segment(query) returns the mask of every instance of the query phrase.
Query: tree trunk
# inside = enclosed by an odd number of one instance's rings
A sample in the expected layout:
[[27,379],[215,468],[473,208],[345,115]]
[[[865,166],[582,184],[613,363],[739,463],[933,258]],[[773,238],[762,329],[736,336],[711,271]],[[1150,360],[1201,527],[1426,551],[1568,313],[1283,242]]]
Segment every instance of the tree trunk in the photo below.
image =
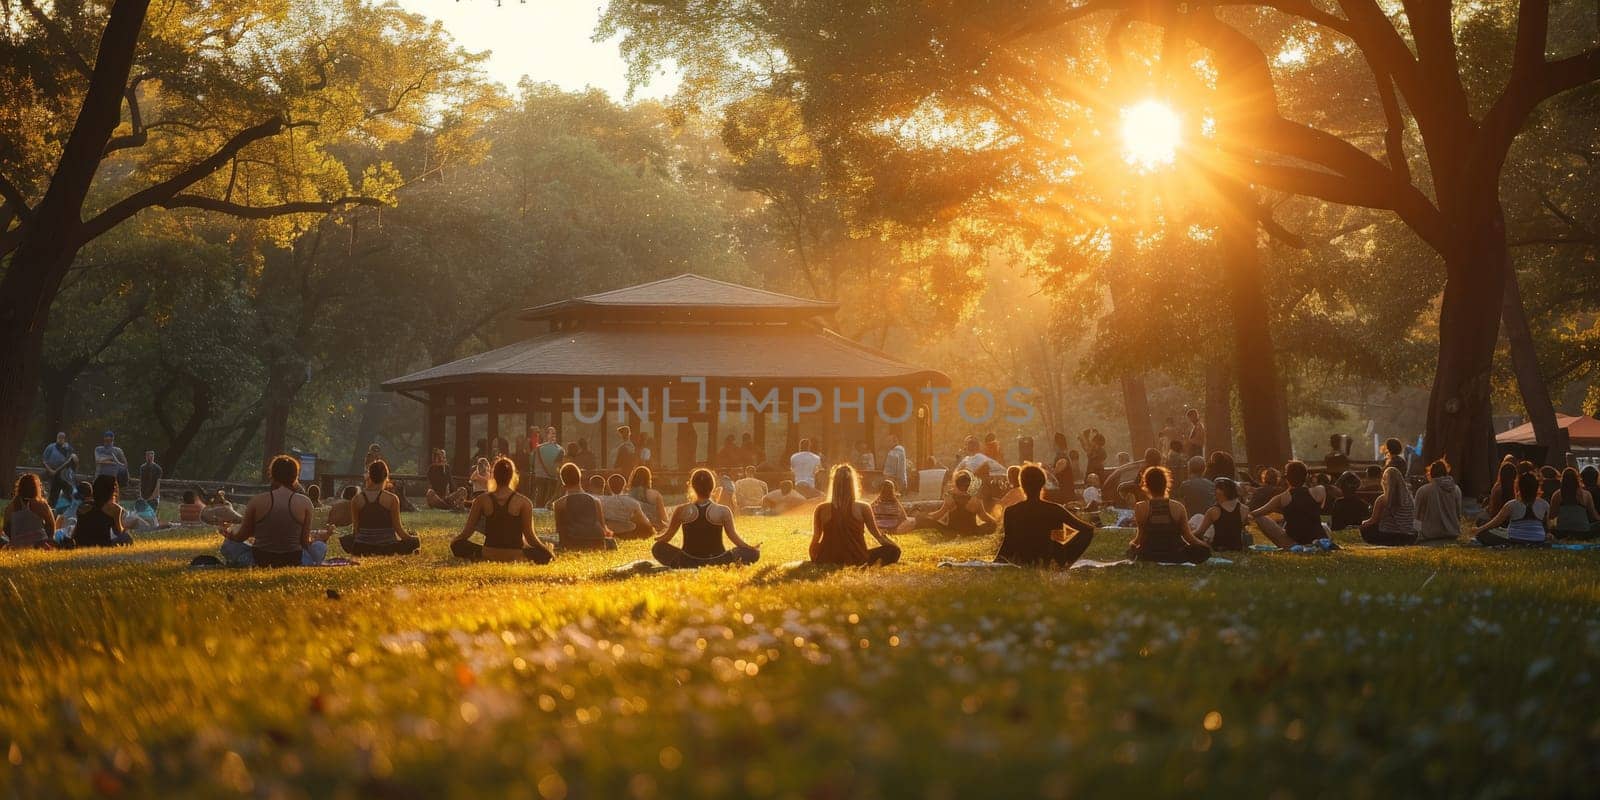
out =
[[1436,375],[1429,402],[1424,454],[1428,462],[1445,455],[1453,465],[1455,478],[1469,496],[1486,494],[1493,477],[1494,448],[1490,380],[1499,327],[1489,322],[1502,316],[1506,286],[1504,233],[1489,225],[1457,227],[1475,234],[1446,258],[1447,277],[1442,299],[1439,323],[1439,350]]
[[63,376],[48,370],[42,370],[43,373],[39,379],[40,392],[44,406],[43,411],[45,435],[52,436],[57,432],[64,431],[70,390],[77,375]]
[[82,246],[82,207],[111,135],[120,122],[122,100],[149,0],[117,0],[110,11],[84,100],[47,189],[25,226],[0,285],[0,340],[10,345],[0,352],[0,370],[7,378],[0,382],[0,475],[12,476],[35,401],[43,337],[50,306],[71,263]]
[[[225,453],[214,474],[213,481],[228,481],[244,456],[247,449],[261,425],[262,414],[259,410],[238,426],[236,438]],[[258,481],[265,477],[265,474],[255,477]]]
[[271,360],[266,385],[263,392],[263,420],[262,465],[263,473],[273,457],[287,452],[287,428],[295,397],[306,382],[305,365],[294,359],[275,358]]
[[1287,414],[1281,379],[1277,368],[1264,288],[1265,281],[1256,240],[1256,218],[1245,210],[1256,207],[1251,190],[1238,184],[1221,187],[1229,206],[1221,213],[1220,240],[1224,279],[1230,301],[1230,320],[1234,336],[1234,362],[1244,435],[1244,450],[1250,465],[1280,466],[1290,458]]
[[1232,400],[1232,385],[1227,368],[1215,360],[1207,364],[1205,371],[1205,390],[1206,398],[1205,421],[1207,432],[1207,446],[1213,451],[1233,453]]
[[1521,297],[1517,275],[1508,253],[1502,311],[1502,328],[1507,338],[1514,372],[1526,412],[1533,426],[1537,443],[1546,448],[1544,463],[1558,467],[1564,467],[1569,444],[1568,432],[1559,426],[1549,390],[1538,362],[1537,352]]
[[[392,395],[382,389],[380,384],[375,384],[366,390],[363,404],[363,408],[348,464],[348,472],[359,473],[364,467],[365,455],[368,445],[376,441],[379,431],[393,409]],[[425,468],[429,462],[425,459],[419,463]]]
[[162,457],[170,474],[180,475],[187,451],[198,436],[203,426],[213,416],[212,393],[210,387],[202,380],[187,376],[183,379],[190,385],[190,412],[181,425],[171,427],[163,412],[157,411],[157,417],[168,439],[165,452]]
[[1140,461],[1144,450],[1155,447],[1156,441],[1150,415],[1146,384],[1142,375],[1125,375],[1120,378],[1129,433],[1131,451],[1135,461]]

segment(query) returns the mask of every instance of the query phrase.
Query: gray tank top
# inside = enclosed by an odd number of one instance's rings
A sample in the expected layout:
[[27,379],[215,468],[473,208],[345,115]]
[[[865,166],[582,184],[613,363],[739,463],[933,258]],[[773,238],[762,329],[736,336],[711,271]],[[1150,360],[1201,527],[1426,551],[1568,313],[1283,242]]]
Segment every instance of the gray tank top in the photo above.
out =
[[562,525],[557,532],[562,542],[567,545],[602,542],[604,537],[603,515],[599,499],[586,493],[567,494],[563,504]]
[[[297,552],[302,549],[301,540],[302,526],[292,513],[291,504],[296,493],[288,489],[275,489],[269,492],[270,507],[264,516],[256,520],[254,528],[254,547],[267,552],[282,553]],[[278,503],[280,490],[287,495],[282,504]]]
[[9,511],[7,528],[11,544],[18,547],[39,545],[48,538],[45,523],[42,517],[26,505],[19,509]]

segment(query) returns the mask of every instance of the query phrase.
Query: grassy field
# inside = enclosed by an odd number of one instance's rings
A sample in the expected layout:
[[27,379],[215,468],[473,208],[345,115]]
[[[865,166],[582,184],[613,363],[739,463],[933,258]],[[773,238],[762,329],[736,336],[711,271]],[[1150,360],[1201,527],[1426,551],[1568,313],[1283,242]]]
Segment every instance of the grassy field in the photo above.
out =
[[[951,541],[920,532],[902,537],[907,563],[875,572],[804,567],[804,517],[746,522],[748,540],[766,542],[760,565],[615,579],[607,567],[647,555],[646,543],[625,542],[623,552],[567,557],[550,566],[469,565],[449,559],[445,544],[461,517],[427,512],[409,520],[424,537],[423,554],[326,569],[188,571],[189,557],[215,548],[211,532],[170,532],[115,552],[0,554],[0,796],[519,797],[1035,797],[1170,795],[1314,797],[1590,795],[1600,777],[1600,552],[1495,552],[1465,547],[1377,550],[1350,543],[1332,555],[1250,554],[1199,567],[1124,566],[1063,572],[939,569],[940,559],[989,557],[997,538]],[[1102,531],[1088,557],[1118,559],[1129,534]]]

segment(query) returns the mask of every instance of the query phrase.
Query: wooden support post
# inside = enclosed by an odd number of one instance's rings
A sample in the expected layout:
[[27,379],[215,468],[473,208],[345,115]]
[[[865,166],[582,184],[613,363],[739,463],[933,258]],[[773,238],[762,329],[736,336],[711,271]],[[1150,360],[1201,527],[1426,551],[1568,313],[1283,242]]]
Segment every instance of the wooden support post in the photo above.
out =
[[492,457],[495,440],[499,437],[499,418],[501,407],[501,396],[496,392],[491,392],[488,397],[486,424],[486,438],[489,443],[489,451]]
[[453,463],[457,474],[466,474],[470,471],[471,437],[470,395],[465,391],[461,391],[455,396],[454,421],[455,439],[454,446]]
[[440,401],[439,393],[434,391],[428,391],[423,410],[423,427],[422,456],[418,463],[422,466],[423,471],[431,462],[433,449],[443,447],[444,431],[442,418],[437,412],[437,408]]
[[753,440],[757,455],[755,467],[768,460],[769,456],[767,451],[766,440],[767,429],[770,418],[770,411],[762,410],[753,423]]
[[715,456],[719,447],[719,427],[720,407],[716,402],[715,388],[707,387],[713,398],[707,414],[707,424],[706,443],[707,463],[715,472],[721,465],[715,464]]

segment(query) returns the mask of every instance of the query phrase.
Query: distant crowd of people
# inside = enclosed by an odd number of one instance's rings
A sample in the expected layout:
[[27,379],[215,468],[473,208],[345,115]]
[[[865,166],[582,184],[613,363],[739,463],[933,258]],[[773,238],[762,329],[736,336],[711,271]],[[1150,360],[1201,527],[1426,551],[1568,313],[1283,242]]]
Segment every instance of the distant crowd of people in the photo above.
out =
[[[695,468],[686,484],[687,501],[671,508],[654,484],[649,452],[623,427],[608,470],[583,468],[584,444],[560,445],[554,428],[545,428],[527,454],[532,474],[532,496],[519,491],[523,470],[508,455],[481,456],[465,485],[456,485],[442,449],[433,451],[428,472],[427,507],[466,512],[462,527],[449,546],[453,555],[468,560],[549,562],[561,552],[616,549],[617,539],[653,539],[652,556],[665,567],[754,563],[761,549],[740,537],[737,517],[813,510],[811,557],[820,563],[893,564],[903,552],[892,536],[923,528],[961,537],[1002,533],[995,559],[1012,563],[1070,565],[1086,551],[1102,521],[1135,529],[1127,555],[1141,561],[1200,563],[1216,552],[1251,547],[1255,530],[1274,547],[1337,549],[1331,531],[1352,528],[1370,545],[1395,546],[1459,541],[1464,534],[1487,546],[1537,545],[1600,536],[1595,497],[1600,470],[1542,467],[1506,458],[1476,524],[1463,527],[1463,497],[1444,458],[1427,465],[1425,482],[1411,490],[1399,440],[1385,442],[1385,463],[1332,476],[1297,460],[1241,480],[1231,453],[1204,450],[1205,430],[1192,411],[1188,430],[1164,432],[1166,451],[1150,447],[1138,463],[1123,452],[1108,466],[1104,435],[1091,428],[1077,436],[1083,455],[1057,432],[1048,461],[1006,465],[996,437],[967,436],[936,502],[908,508],[899,492],[911,476],[905,447],[892,435],[879,471],[872,453],[828,467],[804,438],[788,460],[789,476],[772,487],[759,476],[773,466],[747,464],[721,472]],[[45,477],[21,475],[4,517],[4,544],[15,548],[129,545],[138,531],[168,525],[214,525],[223,537],[217,562],[233,565],[282,566],[325,563],[332,540],[349,556],[388,556],[419,552],[421,540],[404,527],[402,513],[411,509],[376,444],[368,452],[364,485],[347,487],[329,506],[323,528],[314,529],[311,512],[323,504],[317,486],[301,489],[297,460],[280,455],[269,465],[270,488],[238,507],[221,494],[206,499],[186,491],[175,524],[156,520],[160,474],[151,451],[140,468],[139,500],[126,509],[119,501],[131,475],[110,431],[95,452],[96,478],[76,482],[77,456],[62,434],[45,452]],[[723,444],[727,463],[757,460],[730,435]],[[535,509],[549,509],[555,540],[535,535]],[[862,493],[862,472],[881,474],[871,494]]]

